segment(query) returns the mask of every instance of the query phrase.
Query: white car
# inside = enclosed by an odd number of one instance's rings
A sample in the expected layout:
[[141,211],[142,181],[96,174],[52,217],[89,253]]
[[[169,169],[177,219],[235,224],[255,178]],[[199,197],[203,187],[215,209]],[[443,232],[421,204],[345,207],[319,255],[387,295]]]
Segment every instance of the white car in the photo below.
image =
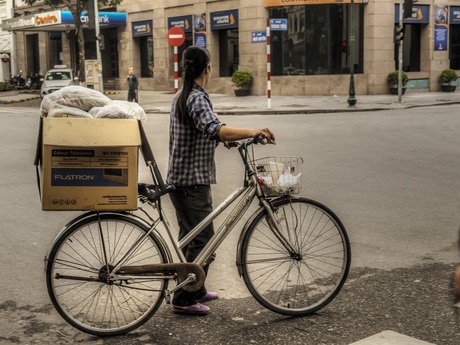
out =
[[62,66],[54,66],[54,68],[48,71],[43,79],[43,82],[41,87],[40,94],[41,98],[45,97],[45,96],[66,86],[73,85],[78,83],[78,77],[74,77],[73,71],[63,64]]

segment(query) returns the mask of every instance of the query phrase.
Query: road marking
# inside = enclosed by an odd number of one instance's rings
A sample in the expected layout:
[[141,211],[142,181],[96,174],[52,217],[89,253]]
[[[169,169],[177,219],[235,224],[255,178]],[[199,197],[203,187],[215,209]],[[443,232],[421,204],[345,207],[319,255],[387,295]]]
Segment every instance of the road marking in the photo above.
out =
[[387,330],[372,336],[359,341],[355,342],[349,345],[436,345],[431,343],[420,340],[401,334],[397,333],[393,331]]

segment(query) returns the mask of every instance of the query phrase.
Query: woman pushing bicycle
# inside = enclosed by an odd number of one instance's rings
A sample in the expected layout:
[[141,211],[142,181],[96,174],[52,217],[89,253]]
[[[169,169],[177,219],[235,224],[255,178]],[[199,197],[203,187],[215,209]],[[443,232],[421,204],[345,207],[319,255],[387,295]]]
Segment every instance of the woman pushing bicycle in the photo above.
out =
[[[179,229],[179,241],[183,238],[208,215],[212,212],[212,197],[210,185],[216,183],[216,172],[214,159],[216,146],[222,141],[227,146],[227,142],[249,138],[263,137],[270,141],[275,141],[274,135],[268,128],[254,129],[229,127],[222,123],[214,112],[210,98],[205,89],[212,75],[211,58],[207,50],[197,46],[190,46],[183,53],[182,64],[184,72],[184,84],[174,98],[170,118],[169,164],[167,175],[167,183],[176,186],[175,191],[169,194],[176,213]],[[218,298],[216,292],[208,292],[204,286],[199,292],[191,293],[181,289],[175,292],[172,302],[174,312],[178,313],[196,315],[204,315],[211,311],[209,307],[201,303]],[[195,259],[214,233],[212,222],[208,227],[182,249],[187,262],[191,262]],[[207,272],[207,264],[204,271]]]

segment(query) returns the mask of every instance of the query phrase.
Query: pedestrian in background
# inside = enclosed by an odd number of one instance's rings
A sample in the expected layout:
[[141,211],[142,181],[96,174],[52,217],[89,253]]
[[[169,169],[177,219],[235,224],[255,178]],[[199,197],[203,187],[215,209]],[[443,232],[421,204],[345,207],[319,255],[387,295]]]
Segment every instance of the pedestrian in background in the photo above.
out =
[[134,71],[133,67],[129,67],[127,79],[129,85],[128,92],[128,101],[130,102],[134,102],[138,103],[138,87],[139,83],[138,78],[134,72]]
[[[177,189],[169,194],[175,209],[179,228],[179,241],[183,238],[208,215],[212,212],[212,197],[210,185],[216,183],[216,175],[214,155],[218,143],[223,142],[227,147],[227,142],[246,138],[265,137],[270,141],[274,141],[274,136],[268,128],[254,129],[229,127],[222,123],[214,112],[208,93],[204,89],[211,77],[212,70],[209,51],[197,46],[190,46],[183,53],[184,84],[174,98],[170,117],[169,163],[166,183],[174,185]],[[210,311],[209,307],[200,303],[217,299],[217,292],[208,292],[204,287],[196,293],[191,293],[181,289],[175,292],[172,302],[174,313],[197,315],[205,315]],[[192,262],[206,245],[215,232],[212,223],[182,249],[187,262]],[[207,272],[209,262],[203,269]]]

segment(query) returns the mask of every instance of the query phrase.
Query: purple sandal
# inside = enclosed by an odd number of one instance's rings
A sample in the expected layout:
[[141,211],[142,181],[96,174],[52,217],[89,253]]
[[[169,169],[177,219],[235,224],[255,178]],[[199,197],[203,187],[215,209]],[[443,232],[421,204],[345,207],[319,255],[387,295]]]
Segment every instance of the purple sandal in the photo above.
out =
[[173,312],[178,314],[195,315],[206,315],[210,312],[210,308],[200,303],[197,303],[190,306],[179,306],[173,305]]
[[207,292],[205,295],[198,299],[196,299],[196,302],[206,302],[214,300],[218,298],[218,294],[219,293],[210,291],[211,292]]

